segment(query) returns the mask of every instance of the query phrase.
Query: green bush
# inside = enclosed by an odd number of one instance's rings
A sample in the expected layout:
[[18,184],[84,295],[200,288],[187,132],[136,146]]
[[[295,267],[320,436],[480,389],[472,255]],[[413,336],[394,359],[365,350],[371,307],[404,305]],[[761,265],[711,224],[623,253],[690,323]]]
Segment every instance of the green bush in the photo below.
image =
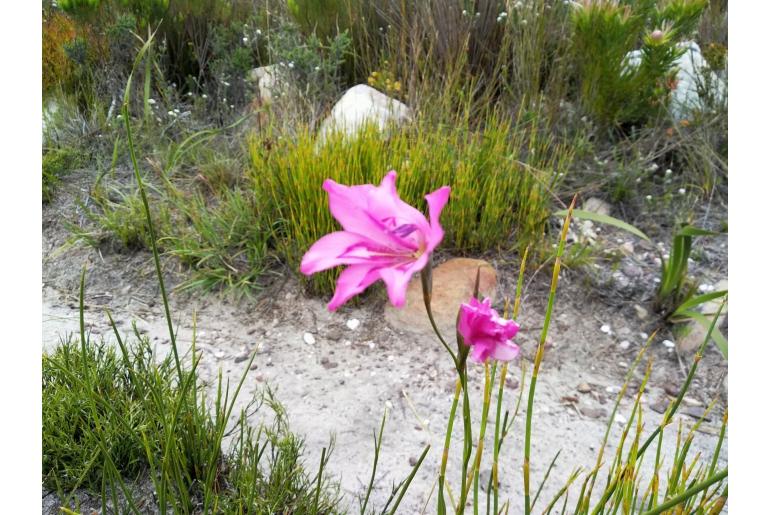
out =
[[[472,130],[467,122],[435,128],[421,121],[386,138],[374,128],[365,129],[354,139],[337,134],[320,147],[310,132],[305,131],[292,138],[253,140],[251,144],[253,186],[265,203],[273,206],[277,236],[277,251],[296,270],[302,255],[314,241],[338,226],[327,210],[327,195],[319,186],[327,177],[344,184],[378,184],[387,171],[393,169],[399,173],[398,188],[402,199],[419,208],[424,207],[423,195],[443,185],[451,185],[452,191],[450,201],[442,216],[442,225],[447,233],[444,246],[460,253],[515,248],[521,250],[540,239],[549,214],[550,198],[548,190],[559,181],[571,163],[571,151],[540,132],[537,122],[522,116],[515,123],[502,118],[489,117],[484,132]],[[328,292],[333,289],[333,274],[316,274],[311,285],[318,291]]]
[[[584,0],[572,13],[574,32],[572,51],[579,88],[579,97],[582,108],[605,126],[612,127],[628,124],[643,124],[659,115],[667,105],[669,94],[675,83],[674,63],[686,50],[676,45],[694,31],[701,15],[707,4],[706,0],[669,0],[660,4],[649,0],[633,3],[608,0]],[[637,63],[632,63],[626,55],[640,45]]]
[[[224,415],[233,409],[220,381],[212,415],[195,368],[183,369],[179,375],[170,356],[157,360],[147,339],[139,339],[134,346],[121,344],[119,353],[111,346],[75,341],[63,342],[52,354],[43,356],[42,391],[43,429],[43,485],[59,493],[63,503],[78,488],[103,496],[102,503],[111,499],[134,481],[149,477],[155,487],[157,508],[190,514],[195,506],[217,506],[217,513],[269,512],[308,513],[315,509],[325,513],[337,513],[338,495],[336,486],[324,475],[319,478],[307,473],[302,460],[303,441],[289,430],[284,410],[268,390],[247,405],[250,412],[265,404],[275,415],[273,424],[254,429],[245,422],[245,410],[233,422]],[[221,448],[226,425],[235,434],[229,452]],[[140,501],[129,497],[124,510]]]
[[42,194],[43,202],[50,202],[53,198],[54,192],[61,182],[62,177],[72,170],[82,166],[85,162],[82,150],[78,148],[70,147],[56,148],[44,153],[42,163]]

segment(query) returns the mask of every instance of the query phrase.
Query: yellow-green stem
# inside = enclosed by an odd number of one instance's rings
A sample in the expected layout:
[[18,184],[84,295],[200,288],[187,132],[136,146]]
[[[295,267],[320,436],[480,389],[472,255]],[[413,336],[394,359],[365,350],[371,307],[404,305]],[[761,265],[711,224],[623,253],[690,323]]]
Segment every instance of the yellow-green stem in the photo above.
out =
[[566,242],[567,233],[577,197],[575,195],[571,203],[566,217],[564,221],[559,243],[555,259],[549,297],[543,327],[538,345],[529,391],[525,427],[524,463],[523,468],[525,505],[525,515],[529,515],[532,508],[530,494],[530,467],[531,445],[532,419],[536,386],[539,369],[543,358],[544,350],[554,304],[561,264],[561,260]]

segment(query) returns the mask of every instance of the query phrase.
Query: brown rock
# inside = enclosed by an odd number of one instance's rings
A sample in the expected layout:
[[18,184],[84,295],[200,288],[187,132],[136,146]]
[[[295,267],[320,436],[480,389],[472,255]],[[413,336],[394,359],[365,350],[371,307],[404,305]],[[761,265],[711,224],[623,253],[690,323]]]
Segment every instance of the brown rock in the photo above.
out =
[[673,383],[669,383],[664,384],[663,388],[666,393],[667,394],[673,397],[677,397],[679,394],[680,387]]
[[582,383],[577,387],[577,391],[580,393],[586,394],[591,392],[592,390],[591,386],[586,383]]
[[[460,304],[469,300],[473,292],[477,273],[480,269],[479,293],[481,297],[489,297],[494,301],[497,283],[496,271],[487,261],[464,258],[455,258],[435,267],[432,274],[433,281],[431,308],[436,322],[446,340],[454,341],[456,319]],[[396,329],[426,334],[433,334],[424,304],[420,277],[416,274],[408,286],[405,305],[399,309],[387,304],[385,311],[385,317],[389,324]]]

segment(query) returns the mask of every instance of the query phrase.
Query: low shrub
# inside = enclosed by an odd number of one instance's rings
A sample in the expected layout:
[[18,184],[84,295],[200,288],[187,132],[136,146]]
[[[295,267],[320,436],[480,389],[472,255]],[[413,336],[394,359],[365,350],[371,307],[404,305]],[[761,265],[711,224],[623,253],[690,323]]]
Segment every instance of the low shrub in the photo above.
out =
[[[43,421],[43,484],[58,493],[65,506],[80,488],[101,495],[102,505],[120,494],[125,499],[120,509],[113,500],[112,510],[134,510],[140,500],[132,488],[149,477],[157,492],[153,503],[159,510],[189,513],[200,507],[214,507],[221,513],[265,512],[296,513],[336,513],[339,500],[337,486],[320,470],[322,476],[306,471],[302,458],[304,441],[290,431],[284,411],[269,389],[246,406],[250,413],[264,405],[274,413],[272,424],[254,428],[247,425],[245,409],[233,422],[226,416],[232,409],[220,378],[212,417],[203,385],[197,377],[196,362],[178,372],[170,355],[158,361],[148,341],[135,332],[136,344],[120,344],[120,352],[110,345],[72,340],[61,343],[52,354],[43,356],[42,393]],[[234,433],[230,450],[221,448],[225,429]]]
[[[292,138],[256,137],[250,142],[253,186],[264,201],[273,206],[278,251],[296,271],[301,256],[313,241],[338,226],[326,209],[326,195],[318,186],[327,178],[346,184],[377,184],[389,169],[399,172],[399,187],[405,200],[417,206],[425,205],[421,195],[443,185],[452,184],[453,194],[442,221],[446,234],[446,245],[457,253],[483,252],[495,249],[523,249],[541,238],[549,213],[550,199],[549,192],[562,178],[571,164],[571,151],[548,136],[537,124],[541,121],[536,115],[531,121],[523,114],[515,121],[490,116],[483,131],[475,131],[467,124],[435,127],[418,122],[385,138],[373,127],[366,128],[354,139],[336,133],[321,147],[308,130]],[[323,274],[313,279],[312,286],[317,291],[329,292],[333,286],[333,275]]]
[[81,149],[73,147],[64,147],[51,149],[43,154],[42,167],[42,196],[43,202],[50,202],[53,198],[55,190],[61,182],[62,177],[71,171],[81,166],[86,162]]

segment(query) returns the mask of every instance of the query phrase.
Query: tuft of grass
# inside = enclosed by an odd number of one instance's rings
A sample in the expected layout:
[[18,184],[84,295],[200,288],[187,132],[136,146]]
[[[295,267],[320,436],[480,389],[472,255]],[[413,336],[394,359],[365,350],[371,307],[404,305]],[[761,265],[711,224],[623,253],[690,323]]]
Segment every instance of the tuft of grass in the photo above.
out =
[[[313,505],[326,514],[336,512],[338,497],[335,486],[324,474],[319,501],[315,500],[318,477],[305,469],[302,459],[304,441],[290,431],[284,410],[268,389],[237,416],[229,419],[223,416],[229,411],[227,388],[220,377],[211,417],[208,397],[197,377],[196,363],[185,369],[179,378],[171,356],[159,360],[147,340],[137,334],[135,344],[120,344],[120,353],[112,346],[70,339],[60,344],[52,354],[43,356],[42,404],[43,408],[43,484],[65,499],[80,488],[110,498],[122,491],[121,481],[133,483],[149,476],[161,496],[165,490],[167,506],[175,511],[190,512],[204,497],[225,512],[312,512]],[[271,410],[274,415],[272,424],[255,428],[246,423],[246,409],[251,413],[263,406]],[[222,448],[225,425],[233,435],[229,451]],[[216,476],[208,476],[213,465],[217,472]],[[125,500],[128,505],[140,499]]]
[[[540,119],[522,114],[515,121],[491,115],[483,131],[473,129],[467,120],[454,125],[434,127],[422,121],[384,137],[373,127],[364,128],[355,138],[336,133],[320,147],[309,130],[302,131],[293,138],[254,137],[250,143],[253,187],[265,201],[273,206],[278,254],[285,258],[291,268],[296,269],[303,254],[318,238],[338,228],[328,210],[326,193],[318,186],[328,177],[342,184],[377,184],[391,168],[399,173],[398,188],[401,197],[410,205],[424,206],[423,195],[444,185],[452,185],[450,201],[442,216],[442,226],[446,233],[444,246],[460,253],[516,248],[520,250],[538,240],[543,232],[550,202],[549,189],[561,180],[571,161],[571,150],[540,131]],[[309,281],[316,291],[332,291],[334,276],[329,273],[316,275]]]
[[53,199],[55,191],[61,183],[63,177],[71,171],[85,165],[85,159],[81,149],[67,146],[67,147],[54,148],[49,150],[43,154],[42,167],[42,198],[45,203],[49,202]]

